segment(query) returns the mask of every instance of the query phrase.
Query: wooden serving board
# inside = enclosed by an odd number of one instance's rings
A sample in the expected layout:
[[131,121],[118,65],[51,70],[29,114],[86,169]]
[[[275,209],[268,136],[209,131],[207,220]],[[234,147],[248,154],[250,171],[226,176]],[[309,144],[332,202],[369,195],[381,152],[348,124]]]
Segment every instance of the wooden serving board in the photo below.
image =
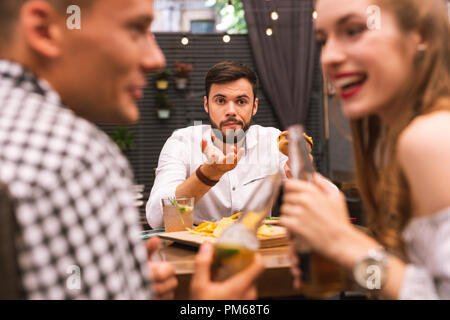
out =
[[[158,234],[161,239],[169,240],[186,245],[197,247],[206,242],[215,243],[216,239],[217,238],[204,236],[193,234],[188,231],[183,231],[179,232],[173,232]],[[274,228],[274,235],[267,237],[257,237],[260,241],[260,249],[269,248],[283,246],[287,245],[288,241],[286,231],[284,227],[276,226],[271,227]]]

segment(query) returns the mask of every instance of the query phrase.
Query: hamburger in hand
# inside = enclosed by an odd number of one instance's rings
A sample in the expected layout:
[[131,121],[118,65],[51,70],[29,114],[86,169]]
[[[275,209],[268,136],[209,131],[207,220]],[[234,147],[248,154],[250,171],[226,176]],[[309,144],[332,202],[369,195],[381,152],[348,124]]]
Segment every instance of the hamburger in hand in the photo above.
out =
[[278,148],[280,152],[287,156],[289,156],[288,147],[288,131],[284,131],[282,132],[281,132],[278,138]]
[[[289,156],[288,142],[288,131],[285,131],[281,132],[277,140],[278,140],[278,145],[279,151],[287,156]],[[309,136],[304,133],[305,134],[303,134],[308,146],[308,150],[311,154],[313,147],[313,139]]]

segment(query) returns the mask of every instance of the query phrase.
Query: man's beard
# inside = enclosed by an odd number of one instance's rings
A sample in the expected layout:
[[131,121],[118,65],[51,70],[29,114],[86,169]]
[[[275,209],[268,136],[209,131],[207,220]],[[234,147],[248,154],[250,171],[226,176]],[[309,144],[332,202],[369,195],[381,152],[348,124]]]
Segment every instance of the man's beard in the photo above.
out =
[[[253,114],[247,124],[245,124],[241,121],[239,121],[235,118],[231,117],[223,121],[218,125],[210,118],[211,128],[212,126],[214,136],[218,138],[222,137],[222,142],[225,144],[236,144],[240,142],[245,137],[246,133],[250,127],[252,122]],[[222,128],[223,124],[229,122],[234,122],[240,125],[242,128],[236,130],[232,129],[227,129],[226,133],[222,132]]]

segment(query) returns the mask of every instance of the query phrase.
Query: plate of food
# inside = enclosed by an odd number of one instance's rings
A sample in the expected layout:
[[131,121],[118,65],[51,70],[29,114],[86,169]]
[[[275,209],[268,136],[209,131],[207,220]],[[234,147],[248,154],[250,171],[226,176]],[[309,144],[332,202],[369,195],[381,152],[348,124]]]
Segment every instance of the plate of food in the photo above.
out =
[[[163,233],[159,235],[160,238],[196,247],[206,242],[214,243],[223,231],[230,225],[236,222],[239,215],[237,214],[230,217],[225,217],[216,222],[205,221],[191,230],[188,227],[186,231]],[[260,244],[260,248],[267,248],[288,245],[288,240],[286,230],[284,227],[278,226],[271,224],[267,224],[264,222],[258,229],[257,234]],[[276,220],[268,220],[272,222]]]

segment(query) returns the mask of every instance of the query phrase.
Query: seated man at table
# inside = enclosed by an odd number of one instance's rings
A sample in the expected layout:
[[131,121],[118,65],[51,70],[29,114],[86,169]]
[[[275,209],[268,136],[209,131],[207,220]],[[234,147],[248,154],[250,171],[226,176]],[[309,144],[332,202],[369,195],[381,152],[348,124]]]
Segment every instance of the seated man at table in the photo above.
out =
[[[158,248],[158,238],[154,238],[145,245],[140,237],[139,214],[134,204],[132,189],[133,177],[128,163],[116,144],[91,122],[96,121],[112,123],[133,123],[139,119],[137,100],[141,97],[146,73],[164,67],[165,59],[149,29],[153,16],[153,0],[1,0],[0,5],[0,130],[0,181],[8,188],[11,200],[15,206],[13,216],[17,223],[10,226],[15,239],[12,251],[16,253],[20,287],[24,299],[129,299],[172,298],[177,284],[173,266],[163,262],[152,262],[151,255]],[[263,268],[261,261],[256,259],[254,264],[234,278],[222,283],[215,283],[216,292],[207,292],[211,285],[209,277],[204,277],[212,259],[211,248],[205,246],[197,258],[197,269],[202,275],[196,278],[192,293],[195,299],[226,299],[255,298],[255,289],[252,284]],[[81,7],[81,28],[73,30],[67,27],[67,8],[75,3]]]
[[263,178],[280,170],[285,173],[287,157],[279,152],[277,140],[281,131],[275,128],[252,125],[252,120],[258,109],[257,87],[258,81],[256,73],[242,63],[231,61],[224,61],[213,66],[206,75],[205,84],[204,108],[210,119],[210,125],[196,125],[176,130],[166,142],[160,154],[155,181],[146,208],[147,219],[151,228],[159,228],[163,226],[161,198],[195,197],[194,223],[198,224],[205,220],[214,221],[241,211]]

